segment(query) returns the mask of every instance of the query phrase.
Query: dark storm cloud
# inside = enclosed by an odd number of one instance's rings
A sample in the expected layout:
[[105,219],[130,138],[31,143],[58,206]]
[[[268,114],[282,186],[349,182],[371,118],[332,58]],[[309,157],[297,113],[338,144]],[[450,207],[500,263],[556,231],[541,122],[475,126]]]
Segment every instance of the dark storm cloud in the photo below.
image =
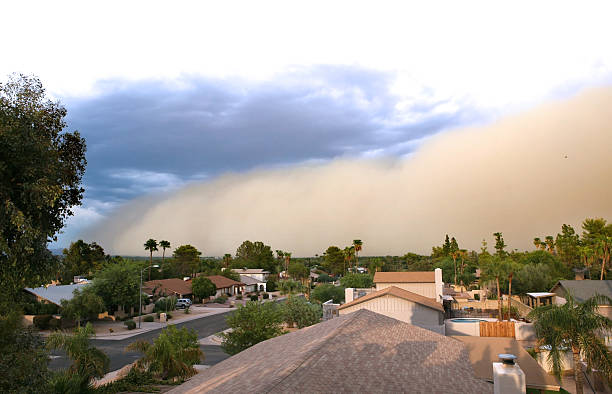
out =
[[256,84],[198,78],[183,78],[178,86],[158,81],[131,82],[107,81],[98,85],[99,94],[91,98],[65,100],[70,128],[80,130],[87,140],[89,164],[85,181],[89,198],[105,201],[122,201],[146,193],[173,189],[187,182],[213,176],[228,171],[241,171],[257,167],[281,165],[312,160],[327,160],[341,156],[357,156],[369,152],[404,154],[415,148],[409,143],[449,127],[461,125],[470,115],[469,111],[435,111],[443,102],[429,101],[425,103],[415,102],[408,110],[416,120],[406,121],[396,109],[398,98],[389,92],[392,75],[349,67],[319,67],[312,70],[300,70],[268,82]]

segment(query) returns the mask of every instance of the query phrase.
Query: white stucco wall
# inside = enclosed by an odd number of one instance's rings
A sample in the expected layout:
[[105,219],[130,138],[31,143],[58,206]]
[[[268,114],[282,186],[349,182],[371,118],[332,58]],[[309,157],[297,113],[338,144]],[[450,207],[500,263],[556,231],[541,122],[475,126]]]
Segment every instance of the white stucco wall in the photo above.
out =
[[436,299],[436,283],[376,283],[376,291],[381,290],[391,286],[394,286],[429,298]]
[[444,325],[440,325],[440,321],[442,313],[428,307],[390,295],[379,297],[339,310],[339,315],[345,315],[361,309],[366,309],[408,323],[439,333],[444,334]]

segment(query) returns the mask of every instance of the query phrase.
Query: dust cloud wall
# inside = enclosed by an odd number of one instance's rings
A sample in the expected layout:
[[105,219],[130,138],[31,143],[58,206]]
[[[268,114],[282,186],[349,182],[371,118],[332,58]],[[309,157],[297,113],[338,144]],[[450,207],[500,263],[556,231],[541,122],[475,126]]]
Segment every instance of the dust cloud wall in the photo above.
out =
[[263,241],[276,249],[292,251],[294,256],[311,256],[324,251],[329,245],[345,246],[358,237],[364,241],[363,255],[399,255],[410,251],[429,254],[433,245],[439,245],[447,233],[457,238],[461,247],[478,250],[483,237],[492,245],[492,232],[502,231],[509,249],[531,249],[534,236],[556,235],[563,223],[573,224],[578,232],[581,221],[587,217],[612,218],[612,88],[586,91],[566,101],[552,102],[524,113],[503,119],[489,126],[442,133],[428,140],[408,159],[340,160],[317,166],[303,166],[220,176],[214,180],[188,186],[170,195],[148,196],[127,203],[102,222],[82,234],[85,239],[97,241],[113,254],[143,255],[142,245],[147,238],[168,239],[174,246],[191,243],[210,256],[231,253],[246,239]]

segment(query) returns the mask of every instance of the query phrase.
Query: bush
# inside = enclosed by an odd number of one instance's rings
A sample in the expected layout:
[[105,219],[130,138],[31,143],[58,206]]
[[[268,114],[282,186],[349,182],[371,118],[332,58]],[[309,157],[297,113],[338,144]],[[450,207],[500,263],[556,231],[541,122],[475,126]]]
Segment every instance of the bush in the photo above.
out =
[[262,341],[281,335],[283,331],[281,323],[283,315],[279,306],[275,303],[270,302],[266,303],[248,301],[245,306],[238,305],[236,311],[227,316],[226,320],[228,325],[233,331],[221,334],[223,338],[222,348],[228,354],[233,355]]
[[49,303],[43,303],[35,301],[23,304],[24,314],[29,315],[56,314],[59,312],[59,308],[57,305]]
[[213,301],[216,303],[224,304],[227,300],[228,298],[224,295],[222,295],[218,297]]
[[273,292],[277,290],[278,288],[277,282],[276,278],[272,277],[270,277],[267,282],[266,284],[266,288],[268,292]]
[[323,285],[316,286],[314,290],[312,291],[311,296],[312,299],[322,303],[333,299],[333,303],[340,304],[344,299],[345,294],[344,292],[344,288],[339,286],[335,286],[331,284],[321,284]]
[[190,314],[190,308],[188,307],[187,306],[184,310],[184,314]]
[[33,325],[37,328],[41,330],[45,330],[49,329],[49,323],[50,321],[53,317],[52,316],[47,314],[48,315],[38,315],[33,318]]
[[132,330],[136,328],[136,323],[132,320],[126,320],[124,323],[128,330]]
[[480,300],[480,294],[476,293],[474,295],[474,299],[476,300]]
[[290,296],[282,308],[284,320],[290,327],[296,324],[298,328],[306,327],[318,323],[322,316],[322,310],[321,306],[310,303],[301,297]]
[[60,319],[52,318],[51,318],[48,323],[48,326],[50,330],[56,330],[60,329],[61,325],[61,323]]
[[270,297],[271,296],[267,293],[264,293],[263,295],[263,299],[269,299]]
[[258,301],[259,299],[260,298],[256,295],[251,295],[250,298],[251,301]]
[[215,295],[216,291],[216,287],[214,283],[209,279],[203,276],[199,276],[192,280],[192,290],[194,296],[200,299],[205,299]]
[[369,288],[373,286],[373,278],[370,274],[366,274],[348,273],[344,277],[340,279],[341,285],[346,288]]
[[150,315],[148,315],[143,318],[144,323],[145,322],[154,322],[154,317]]
[[165,312],[175,310],[176,306],[176,302],[177,298],[173,296],[169,296],[171,297],[167,297],[161,298],[155,302],[154,312]]
[[243,298],[244,297],[240,294],[239,293],[236,297],[237,300],[242,300]]
[[166,316],[168,320],[172,318],[172,315],[169,313],[165,314],[168,316]]

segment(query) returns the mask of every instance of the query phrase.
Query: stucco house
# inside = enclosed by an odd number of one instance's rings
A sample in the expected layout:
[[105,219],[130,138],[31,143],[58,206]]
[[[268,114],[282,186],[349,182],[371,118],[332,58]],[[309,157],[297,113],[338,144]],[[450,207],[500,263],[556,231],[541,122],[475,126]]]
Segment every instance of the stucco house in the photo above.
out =
[[444,335],[444,309],[441,303],[437,302],[430,298],[393,286],[388,286],[381,290],[376,291],[346,303],[338,307],[338,312],[340,316],[346,315],[362,309],[366,309],[438,333]]
[[150,295],[156,294],[157,295],[175,296],[178,298],[191,298],[192,292],[191,280],[186,280],[175,278],[170,278],[168,279],[144,281],[142,291]]
[[263,283],[265,283],[270,273],[270,272],[263,269],[257,269],[244,268],[240,269],[232,269],[232,271],[238,274],[242,277],[243,276],[247,276],[257,280]]
[[[575,300],[579,303],[583,302],[597,294],[606,296],[612,298],[612,280],[561,280],[549,291],[556,295],[554,302],[558,304],[565,302],[565,298],[568,292],[571,293]],[[603,304],[599,306],[599,312],[603,315],[612,319],[612,305]]]
[[245,289],[245,283],[241,282],[238,282],[220,275],[214,275],[210,276],[206,276],[216,287],[217,291],[215,296],[218,297],[225,294],[234,295],[244,293]]
[[373,279],[376,290],[382,290],[392,286],[409,291],[422,296],[433,299],[438,302],[442,302],[443,290],[444,284],[442,280],[442,270],[438,268],[433,271],[396,272],[376,272]]

